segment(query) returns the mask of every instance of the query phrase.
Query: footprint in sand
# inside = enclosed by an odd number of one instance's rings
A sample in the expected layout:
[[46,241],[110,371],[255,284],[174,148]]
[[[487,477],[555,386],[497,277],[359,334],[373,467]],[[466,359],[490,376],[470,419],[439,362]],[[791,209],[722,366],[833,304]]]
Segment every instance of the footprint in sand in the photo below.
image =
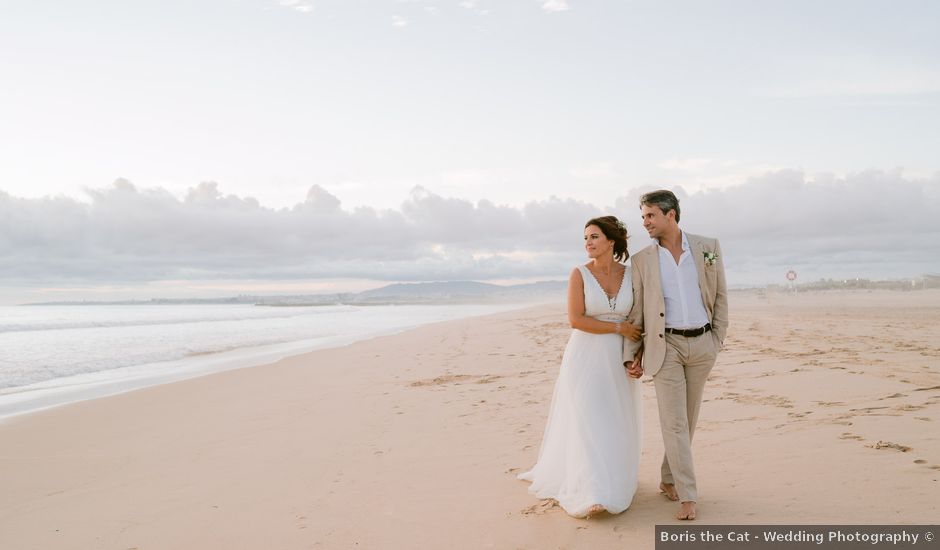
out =
[[[880,398],[881,399],[879,400],[896,398],[905,397],[905,395],[900,393],[895,393],[891,395],[890,395]],[[904,382],[903,379],[902,382]]]
[[925,408],[925,406],[921,405],[905,404],[907,405],[902,405],[894,407],[894,410],[905,412],[916,411]]
[[879,441],[873,445],[867,445],[867,447],[872,448],[877,450],[884,449],[894,449],[903,452],[909,452],[914,449],[911,447],[891,442],[883,441]]
[[862,408],[850,409],[850,412],[855,412],[865,414],[873,414],[873,411],[887,409],[890,407],[884,406],[880,406],[878,407],[866,407]]
[[522,515],[526,516],[531,515],[542,515],[551,510],[558,507],[557,501],[553,499],[546,499],[525,508],[521,510]]
[[462,382],[471,380],[475,380],[477,384],[484,384],[491,383],[503,377],[499,375],[491,375],[487,374],[481,375],[453,374],[448,374],[430,379],[419,380],[409,383],[410,387],[417,387],[438,386],[452,383],[458,385]]
[[772,406],[783,408],[794,408],[790,400],[782,396],[776,395],[768,395],[766,396],[741,396],[733,400],[736,402],[747,404],[757,403],[756,404]]

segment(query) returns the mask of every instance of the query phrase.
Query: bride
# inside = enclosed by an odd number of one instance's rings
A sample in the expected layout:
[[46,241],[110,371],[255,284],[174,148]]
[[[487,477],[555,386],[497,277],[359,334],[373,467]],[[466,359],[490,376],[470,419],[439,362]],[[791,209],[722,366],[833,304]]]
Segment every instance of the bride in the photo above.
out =
[[615,216],[605,216],[589,220],[584,229],[585,248],[591,261],[572,270],[568,287],[568,318],[573,329],[564,353],[537,462],[533,468],[517,477],[532,482],[528,491],[541,499],[555,499],[567,513],[575,517],[590,517],[605,512],[616,514],[628,509],[636,490],[640,453],[642,418],[640,381],[628,376],[623,364],[623,336],[637,342],[641,335],[639,329],[626,320],[633,301],[630,272],[621,262],[628,258],[626,228]]

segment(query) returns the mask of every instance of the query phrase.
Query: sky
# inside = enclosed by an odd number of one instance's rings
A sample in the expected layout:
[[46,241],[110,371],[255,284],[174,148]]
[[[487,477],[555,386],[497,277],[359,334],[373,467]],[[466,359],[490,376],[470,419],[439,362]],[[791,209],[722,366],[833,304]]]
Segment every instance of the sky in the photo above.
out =
[[607,212],[624,218],[632,234],[631,251],[646,245],[636,200],[643,191],[669,187],[682,198],[684,229],[721,238],[730,283],[740,285],[779,283],[787,269],[797,269],[800,279],[862,277],[904,278],[940,272],[940,37],[940,5],[930,1],[783,1],[436,0],[173,0],[5,3],[0,34],[0,303],[54,299],[92,299],[360,290],[398,281],[475,279],[502,282],[561,279],[584,257],[580,242],[584,220]]

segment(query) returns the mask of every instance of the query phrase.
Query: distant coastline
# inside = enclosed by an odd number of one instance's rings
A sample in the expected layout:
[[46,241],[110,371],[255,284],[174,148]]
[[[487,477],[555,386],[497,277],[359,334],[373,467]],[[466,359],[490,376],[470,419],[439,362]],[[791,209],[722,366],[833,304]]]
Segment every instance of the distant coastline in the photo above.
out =
[[343,293],[300,295],[243,295],[215,298],[155,298],[147,300],[93,301],[89,300],[41,302],[22,304],[27,306],[136,305],[249,305],[280,307],[351,305],[363,306],[390,305],[477,304],[512,302],[523,303],[535,303],[563,299],[567,281],[546,281],[505,286],[471,281],[400,283],[357,293]]
[[836,290],[892,290],[907,291],[933,289],[940,288],[940,275],[932,274],[925,274],[920,276],[897,279],[883,280],[874,280],[861,278],[841,279],[832,279],[828,278],[806,283],[797,283],[791,286],[780,284],[766,285],[765,289],[770,291],[777,290],[784,291],[794,289],[801,291]]
[[[250,305],[274,307],[305,307],[343,305],[372,306],[389,305],[482,304],[512,301],[520,303],[541,303],[563,299],[567,281],[555,280],[507,286],[471,281],[402,283],[388,285],[380,288],[356,293],[309,294],[299,295],[242,295],[214,298],[155,298],[144,300],[90,301],[92,300],[39,302],[20,304],[26,306],[138,305]],[[843,290],[887,290],[908,291],[940,288],[940,275],[926,274],[915,277],[886,280],[875,280],[859,278],[847,279],[822,279],[806,283],[755,285],[731,286],[730,291],[760,290],[769,292]]]

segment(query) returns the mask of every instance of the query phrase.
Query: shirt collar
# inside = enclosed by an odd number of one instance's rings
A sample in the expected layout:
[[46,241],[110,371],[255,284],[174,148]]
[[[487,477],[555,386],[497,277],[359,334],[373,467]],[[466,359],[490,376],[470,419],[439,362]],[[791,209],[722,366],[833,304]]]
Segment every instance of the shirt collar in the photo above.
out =
[[[687,236],[685,232],[680,230],[681,238],[682,236],[681,242],[681,246],[683,251],[690,251],[690,245],[688,241]],[[653,240],[657,246],[661,248],[658,237]]]

